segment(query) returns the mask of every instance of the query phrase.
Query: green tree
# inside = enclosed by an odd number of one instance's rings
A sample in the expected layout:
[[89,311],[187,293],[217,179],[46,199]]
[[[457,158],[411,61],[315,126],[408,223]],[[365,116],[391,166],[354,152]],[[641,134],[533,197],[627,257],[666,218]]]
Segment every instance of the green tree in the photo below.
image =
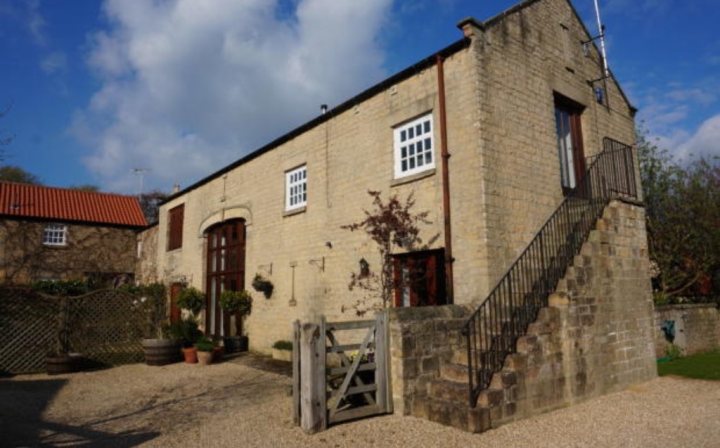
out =
[[720,166],[717,159],[696,158],[684,165],[677,163],[667,151],[647,139],[645,131],[639,130],[638,135],[638,153],[641,170],[641,180],[645,197],[650,257],[657,269],[656,298],[661,301],[675,301],[678,297],[695,295],[703,284],[707,285],[720,269]]
[[28,172],[22,168],[18,166],[10,165],[5,165],[0,167],[0,181],[6,181],[30,184],[40,185],[41,183],[38,177],[33,174]]

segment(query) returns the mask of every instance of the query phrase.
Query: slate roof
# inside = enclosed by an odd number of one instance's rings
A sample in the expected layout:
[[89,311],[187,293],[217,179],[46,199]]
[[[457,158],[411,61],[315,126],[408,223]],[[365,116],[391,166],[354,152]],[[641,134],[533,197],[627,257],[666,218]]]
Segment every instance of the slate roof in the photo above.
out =
[[8,217],[29,218],[47,220],[56,220],[62,222],[76,222],[135,227],[146,227],[147,223],[137,198],[133,196],[126,196],[117,194],[90,192],[77,190],[9,182],[0,182],[0,217]]

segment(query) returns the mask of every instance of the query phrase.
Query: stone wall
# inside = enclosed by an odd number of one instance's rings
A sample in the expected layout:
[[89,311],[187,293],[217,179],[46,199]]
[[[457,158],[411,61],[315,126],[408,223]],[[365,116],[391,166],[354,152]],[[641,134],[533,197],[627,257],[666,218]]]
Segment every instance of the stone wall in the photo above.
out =
[[468,314],[468,309],[460,306],[444,306],[429,308],[394,308],[389,310],[389,322],[392,387],[395,412],[405,415],[412,413],[413,406],[418,399],[422,399],[427,383],[439,375],[441,365],[452,360],[455,353],[460,352],[466,346],[461,330]]
[[668,347],[670,343],[661,329],[665,321],[673,321],[675,334],[673,342],[680,350],[683,355],[689,355],[706,352],[720,348],[720,312],[715,304],[679,304],[655,307],[655,336],[656,354],[658,358],[666,356]]
[[465,339],[459,334],[466,312],[460,307],[444,307],[433,313],[423,310],[392,310],[390,322],[393,388],[396,410],[477,431],[623,389],[656,376],[652,299],[643,207],[614,200],[608,207],[550,298],[548,307],[541,309],[537,319],[517,342],[517,353],[508,356],[503,369],[493,376],[490,388],[481,393],[476,409],[468,410],[467,357]]
[[47,246],[43,244],[43,231],[47,224],[43,222],[16,220],[0,220],[0,282],[22,284],[41,279],[66,280],[83,279],[90,273],[104,273],[133,274],[135,270],[136,244],[136,231],[132,229],[80,224],[67,224],[67,244],[63,246]]
[[159,281],[157,266],[158,234],[158,226],[154,225],[137,233],[137,257],[135,267],[135,278],[138,283],[143,284],[153,283]]

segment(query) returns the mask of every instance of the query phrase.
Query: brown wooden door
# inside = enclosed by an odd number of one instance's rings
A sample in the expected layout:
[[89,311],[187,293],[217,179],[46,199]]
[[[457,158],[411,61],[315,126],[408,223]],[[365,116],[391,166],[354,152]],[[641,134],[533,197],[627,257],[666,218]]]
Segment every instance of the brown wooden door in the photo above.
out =
[[560,161],[561,183],[564,194],[567,195],[582,185],[586,170],[583,143],[581,122],[582,106],[564,98],[556,97],[555,112],[558,149],[558,156]]
[[426,306],[443,305],[447,303],[445,287],[444,262],[444,250],[433,250],[401,254],[393,256],[394,302],[395,307],[412,306]]
[[181,310],[177,303],[180,292],[183,288],[183,284],[179,283],[173,283],[170,287],[170,317],[171,323],[175,323],[181,321]]
[[213,227],[207,231],[207,288],[206,317],[205,328],[208,335],[219,337],[230,335],[230,317],[221,310],[219,299],[223,291],[227,290],[238,291],[244,289],[245,267],[245,221],[241,219],[224,222]]

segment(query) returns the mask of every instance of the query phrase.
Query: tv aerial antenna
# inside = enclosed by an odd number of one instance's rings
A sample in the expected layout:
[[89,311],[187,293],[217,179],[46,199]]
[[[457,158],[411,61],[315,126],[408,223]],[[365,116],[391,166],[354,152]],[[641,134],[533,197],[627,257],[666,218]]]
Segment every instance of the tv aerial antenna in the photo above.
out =
[[602,21],[599,4],[599,0],[593,0],[594,4],[594,8],[598,30],[598,34],[587,41],[583,42],[583,49],[586,55],[588,55],[590,50],[590,44],[596,41],[599,41],[599,47],[603,74],[601,78],[593,81],[594,82],[604,80],[610,76],[609,66],[608,64],[606,43],[605,39],[606,35],[606,28]]

